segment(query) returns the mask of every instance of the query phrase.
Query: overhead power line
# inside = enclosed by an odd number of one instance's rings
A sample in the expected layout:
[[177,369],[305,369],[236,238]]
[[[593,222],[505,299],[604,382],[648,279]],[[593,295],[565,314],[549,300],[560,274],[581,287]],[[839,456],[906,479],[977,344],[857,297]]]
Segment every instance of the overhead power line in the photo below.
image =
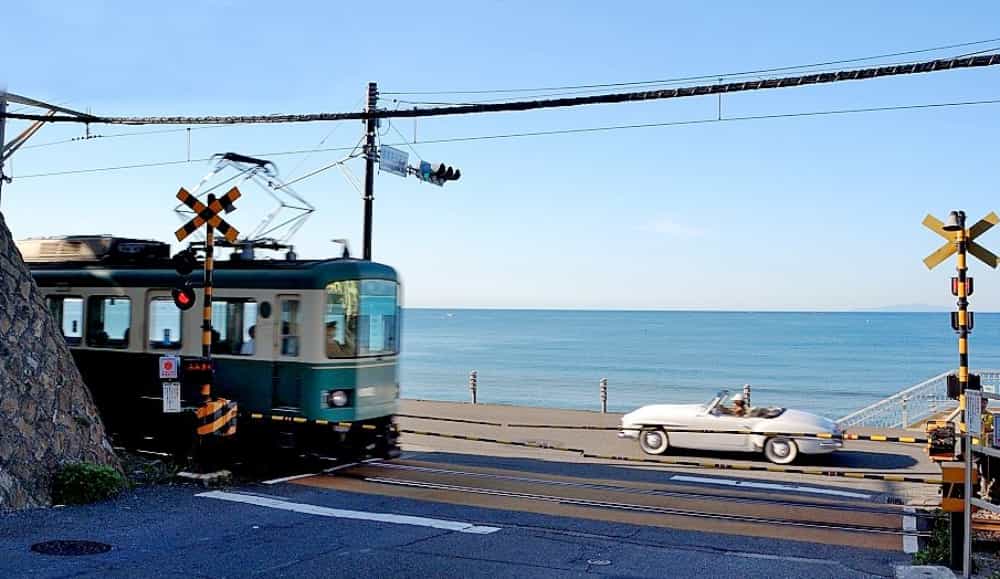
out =
[[833,60],[809,64],[784,66],[729,73],[720,73],[642,81],[594,84],[585,84],[526,88],[463,90],[410,91],[382,91],[382,95],[466,95],[524,93],[606,88],[669,84],[710,79],[729,78],[815,68],[854,63],[956,49],[1000,42],[1000,37],[983,40],[959,43],[927,48],[845,59]]
[[[601,126],[483,135],[476,135],[414,141],[404,141],[386,144],[396,147],[418,144],[425,145],[535,137],[676,126],[697,125],[808,117],[872,113],[939,108],[953,108],[971,106],[1000,105],[1000,98],[982,100],[944,102],[828,110],[713,118]],[[167,166],[210,161],[210,157],[187,160],[155,162],[20,175],[18,179],[36,178]],[[264,157],[332,152],[355,151],[357,147],[340,147],[258,153],[252,156]],[[320,169],[317,173],[336,166],[342,166],[343,160],[339,160]],[[310,174],[294,180],[299,181],[313,175]]]
[[[1000,64],[1000,53],[826,73],[819,73],[777,78],[644,91],[534,100],[409,109],[376,109],[369,111],[341,113],[286,114],[246,116],[150,117],[90,117],[89,123],[132,125],[177,125],[248,124],[359,120],[374,118],[411,118],[521,111],[579,106],[585,105],[651,101],[696,96],[724,94],[769,89],[805,86],[855,80],[863,80],[958,69],[986,67]],[[8,118],[57,122],[84,122],[78,117],[16,114],[6,113]]]

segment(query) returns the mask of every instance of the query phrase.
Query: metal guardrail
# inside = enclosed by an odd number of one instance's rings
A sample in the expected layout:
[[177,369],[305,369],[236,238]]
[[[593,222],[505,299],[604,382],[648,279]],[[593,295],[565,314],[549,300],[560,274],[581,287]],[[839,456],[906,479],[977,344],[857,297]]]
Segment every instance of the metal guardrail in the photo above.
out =
[[[957,401],[948,398],[946,377],[955,371],[949,370],[839,419],[837,423],[843,429],[854,427],[893,428],[906,428],[942,412],[949,412],[957,407]],[[973,371],[980,375],[984,392],[1000,393],[1000,370],[990,369]]]

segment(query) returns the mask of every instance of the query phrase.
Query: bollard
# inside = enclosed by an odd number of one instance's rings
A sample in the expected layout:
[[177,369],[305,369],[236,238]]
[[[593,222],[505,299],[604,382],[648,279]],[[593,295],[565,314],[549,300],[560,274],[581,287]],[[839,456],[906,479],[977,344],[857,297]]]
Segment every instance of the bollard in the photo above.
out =
[[469,387],[471,394],[472,404],[477,404],[477,371],[471,371],[469,377]]
[[602,378],[600,381],[601,413],[607,413],[607,385],[608,381],[607,378]]

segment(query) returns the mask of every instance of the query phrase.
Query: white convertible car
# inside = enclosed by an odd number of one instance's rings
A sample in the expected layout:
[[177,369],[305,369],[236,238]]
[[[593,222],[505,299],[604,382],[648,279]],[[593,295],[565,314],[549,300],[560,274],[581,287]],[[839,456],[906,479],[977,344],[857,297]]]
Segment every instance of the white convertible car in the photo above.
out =
[[770,461],[779,464],[792,463],[799,454],[820,454],[834,452],[842,447],[842,440],[759,434],[727,434],[692,432],[672,432],[672,430],[743,430],[765,433],[826,433],[843,434],[833,421],[810,413],[782,408],[749,408],[743,416],[734,414],[725,405],[729,391],[722,390],[706,404],[665,404],[644,406],[623,416],[619,437],[638,439],[641,449],[648,454],[663,454],[671,447],[719,451],[763,452]]

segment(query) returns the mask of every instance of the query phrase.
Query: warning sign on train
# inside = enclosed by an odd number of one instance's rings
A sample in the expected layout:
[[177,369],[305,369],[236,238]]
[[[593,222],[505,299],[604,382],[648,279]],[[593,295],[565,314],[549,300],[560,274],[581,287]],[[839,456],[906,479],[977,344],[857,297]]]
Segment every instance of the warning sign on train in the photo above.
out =
[[159,359],[159,376],[160,380],[176,380],[178,377],[178,371],[180,364],[180,358],[177,356],[161,356]]
[[164,382],[162,385],[162,391],[163,413],[179,413],[181,410],[181,401],[180,396],[181,386],[179,382]]

